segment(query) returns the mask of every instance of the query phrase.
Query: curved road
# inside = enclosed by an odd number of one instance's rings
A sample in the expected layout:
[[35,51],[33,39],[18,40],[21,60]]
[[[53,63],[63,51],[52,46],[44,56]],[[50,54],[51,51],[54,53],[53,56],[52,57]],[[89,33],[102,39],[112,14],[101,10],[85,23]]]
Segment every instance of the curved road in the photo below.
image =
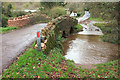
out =
[[[40,23],[42,24],[37,24],[27,27],[23,29],[18,29],[20,30],[13,31],[9,33],[3,34],[2,37],[2,53],[0,54],[0,58],[2,58],[2,65],[1,67],[0,65],[0,70],[2,69],[2,70],[6,68],[6,66],[8,66],[11,62],[12,64],[12,59],[16,57],[24,50],[34,41],[36,40],[36,33],[37,31],[42,29],[46,27],[47,23]],[[2,71],[0,71],[0,74],[1,74]],[[1,62],[0,64],[1,65]]]

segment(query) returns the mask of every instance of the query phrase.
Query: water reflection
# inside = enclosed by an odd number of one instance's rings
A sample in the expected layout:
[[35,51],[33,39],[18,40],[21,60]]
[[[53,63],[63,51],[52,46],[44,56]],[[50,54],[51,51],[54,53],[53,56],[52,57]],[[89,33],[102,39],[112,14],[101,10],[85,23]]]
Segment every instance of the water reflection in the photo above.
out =
[[100,36],[96,36],[90,35],[92,36],[88,35],[90,36],[78,34],[73,34],[70,36],[69,37],[63,45],[64,45],[64,51],[66,55],[65,56],[66,60],[67,59],[73,60],[75,63],[82,64],[93,64],[104,63],[109,61],[114,60],[118,58],[118,47],[117,45],[105,42],[102,41],[99,37]]

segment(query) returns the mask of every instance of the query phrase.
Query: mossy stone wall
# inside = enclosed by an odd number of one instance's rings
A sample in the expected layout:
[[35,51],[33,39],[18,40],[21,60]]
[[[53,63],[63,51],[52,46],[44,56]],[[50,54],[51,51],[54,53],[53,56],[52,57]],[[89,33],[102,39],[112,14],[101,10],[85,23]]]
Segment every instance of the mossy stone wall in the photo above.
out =
[[45,43],[46,45],[45,53],[48,54],[46,53],[50,52],[50,50],[56,46],[58,46],[56,44],[57,38],[59,35],[63,35],[60,37],[65,37],[70,35],[71,28],[72,30],[73,28],[72,27],[76,25],[77,25],[78,21],[75,19],[65,15],[63,16],[61,16],[49,22],[46,28],[42,30],[42,36],[45,36],[47,40],[47,43]]

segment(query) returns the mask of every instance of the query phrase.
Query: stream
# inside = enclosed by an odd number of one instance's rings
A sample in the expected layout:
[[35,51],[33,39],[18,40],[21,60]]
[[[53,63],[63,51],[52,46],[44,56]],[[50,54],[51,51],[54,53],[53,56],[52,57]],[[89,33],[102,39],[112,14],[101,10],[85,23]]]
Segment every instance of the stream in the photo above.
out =
[[104,35],[100,29],[95,26],[92,25],[95,23],[97,23],[93,21],[91,22],[86,22],[80,25],[84,26],[83,27],[83,31],[81,32],[79,32],[75,34],[71,34],[64,43],[63,45],[64,47],[64,53],[65,53],[64,57],[67,59],[73,60],[76,64],[84,64],[82,65],[91,64],[97,64],[104,63],[114,60],[118,59],[118,45],[112,44],[107,42],[103,42],[100,37],[100,35]]

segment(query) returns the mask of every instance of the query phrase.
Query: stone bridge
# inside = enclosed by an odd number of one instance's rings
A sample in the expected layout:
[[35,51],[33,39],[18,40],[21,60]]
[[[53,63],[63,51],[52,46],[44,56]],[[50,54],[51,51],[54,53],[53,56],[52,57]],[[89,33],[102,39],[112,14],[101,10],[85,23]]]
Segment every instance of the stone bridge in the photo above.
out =
[[45,53],[47,53],[55,46],[57,45],[55,44],[58,36],[61,35],[62,37],[66,37],[70,35],[73,30],[73,26],[77,25],[78,23],[78,21],[77,20],[66,15],[62,16],[61,16],[49,22],[45,29],[42,29],[41,34],[42,38],[42,42],[43,46],[42,44],[42,49],[44,49]]

